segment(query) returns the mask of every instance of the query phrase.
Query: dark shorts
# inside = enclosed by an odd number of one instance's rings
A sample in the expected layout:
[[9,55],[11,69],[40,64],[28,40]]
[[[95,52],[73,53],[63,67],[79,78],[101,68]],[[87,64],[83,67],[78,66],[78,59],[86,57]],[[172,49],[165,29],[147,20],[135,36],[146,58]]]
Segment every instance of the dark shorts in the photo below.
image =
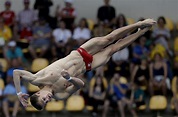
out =
[[80,48],[77,49],[77,50],[80,54],[82,56],[84,63],[85,61],[86,70],[89,71],[91,70],[92,60],[93,62],[93,56],[89,54],[86,50],[80,47]]

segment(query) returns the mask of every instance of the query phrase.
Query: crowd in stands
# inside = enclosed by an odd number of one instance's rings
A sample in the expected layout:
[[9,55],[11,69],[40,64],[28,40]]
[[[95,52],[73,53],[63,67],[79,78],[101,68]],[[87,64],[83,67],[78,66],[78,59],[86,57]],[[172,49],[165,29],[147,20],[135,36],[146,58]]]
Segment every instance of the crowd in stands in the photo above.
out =
[[[77,48],[92,37],[103,36],[109,33],[113,30],[131,24],[129,19],[123,14],[118,14],[115,9],[110,3],[110,0],[104,0],[104,5],[98,8],[97,15],[97,21],[91,21],[91,19],[82,18],[76,23],[77,12],[73,5],[73,0],[64,0],[65,7],[57,6],[54,18],[49,13],[50,8],[53,4],[53,0],[35,0],[34,8],[30,8],[30,0],[22,0],[24,7],[17,15],[11,8],[11,5],[16,3],[7,0],[4,4],[4,11],[0,11],[0,56],[7,61],[7,68],[4,68],[3,62],[0,62],[0,79],[4,82],[5,86],[2,90],[0,85],[0,103],[5,117],[10,117],[9,108],[13,106],[12,117],[16,117],[18,110],[21,106],[18,100],[13,82],[13,69],[25,69],[31,71],[31,67],[32,61],[38,58],[46,58],[50,63],[65,56],[70,53],[70,51]],[[112,106],[116,115],[120,114],[121,117],[125,117],[125,109],[129,110],[133,117],[138,117],[137,110],[141,105],[146,105],[146,98],[150,98],[155,95],[172,96],[172,103],[175,108],[176,115],[178,115],[178,59],[178,38],[175,39],[176,35],[172,35],[173,31],[166,27],[166,17],[158,15],[157,24],[153,29],[147,32],[131,45],[115,53],[109,62],[104,66],[80,76],[85,83],[85,87],[76,94],[83,96],[86,106],[92,106],[92,116],[97,116],[100,110],[103,117],[107,117],[107,114]],[[28,93],[28,88],[26,82],[22,82],[22,92]],[[138,21],[145,20],[141,16]],[[172,82],[175,78],[174,86]]]

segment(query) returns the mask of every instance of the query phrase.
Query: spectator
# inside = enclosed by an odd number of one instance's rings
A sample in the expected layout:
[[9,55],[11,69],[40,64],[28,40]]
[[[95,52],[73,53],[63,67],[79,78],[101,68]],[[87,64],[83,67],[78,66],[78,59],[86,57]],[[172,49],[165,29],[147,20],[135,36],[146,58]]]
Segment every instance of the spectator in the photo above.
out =
[[167,65],[165,61],[163,61],[162,55],[159,53],[155,53],[154,57],[154,61],[150,64],[150,81],[149,85],[150,93],[152,96],[154,93],[154,87],[156,87],[160,89],[161,89],[163,94],[166,95],[167,89],[167,88],[170,89],[170,80],[171,79],[167,78],[168,73],[168,69]]
[[123,14],[119,14],[117,18],[116,19],[115,25],[112,26],[113,29],[115,29],[123,27],[127,25],[127,21],[125,15]]
[[155,42],[155,44],[159,44],[163,45],[166,49],[167,52],[171,55],[172,55],[172,52],[170,51],[168,42],[171,37],[170,31],[165,27],[166,23],[166,21],[164,17],[162,16],[159,17],[157,22],[158,26],[157,28],[153,30],[152,37],[154,38]]
[[115,69],[112,71],[117,72],[122,76],[129,77],[130,73],[129,75],[129,61],[128,63],[129,57],[129,51],[127,47],[117,52],[112,56],[112,60],[113,64],[110,69]]
[[131,96],[131,100],[133,104],[132,107],[136,109],[138,109],[141,105],[145,105],[145,95],[143,90],[136,84],[134,84],[132,90]]
[[34,10],[33,10],[29,8],[30,2],[29,0],[24,0],[24,10],[20,11],[17,17],[17,20],[16,18],[18,25],[19,23],[20,30],[24,28],[25,27],[32,27],[35,21],[37,21],[38,18],[37,15]]
[[12,30],[12,26],[13,28],[15,21],[14,23],[15,19],[15,15],[14,11],[13,11],[9,8],[11,8],[11,3],[9,0],[7,1],[6,1],[4,5],[5,5],[5,10],[0,13],[0,18],[1,16],[4,20],[5,25],[9,26]]
[[87,40],[91,38],[91,33],[88,27],[88,26],[87,22],[85,18],[82,18],[79,22],[79,26],[78,27],[74,29],[73,39],[76,40],[79,46],[82,44]]
[[139,39],[139,43],[137,44],[133,47],[133,51],[132,55],[133,55],[132,61],[130,67],[131,72],[135,65],[136,65],[140,64],[140,60],[142,56],[148,56],[149,55],[149,51],[145,45],[146,41],[147,40],[145,36],[141,36]]
[[103,22],[110,25],[109,23],[112,22],[113,22],[113,21],[115,17],[116,11],[115,13],[115,8],[109,4],[110,0],[104,0],[104,5],[100,7],[99,8],[97,12],[98,23],[99,21],[103,21]]
[[26,66],[27,68],[26,64],[27,66],[27,61],[24,56],[21,48],[19,46],[18,48],[15,41],[11,41],[8,43],[8,47],[7,50],[5,54],[6,54],[6,58],[10,66],[13,59],[18,59],[16,60],[20,63],[19,64],[25,67]]
[[[9,114],[9,110],[8,108],[13,106],[13,108],[12,117],[16,117],[17,115],[18,110],[20,106],[20,104],[18,98],[16,94],[16,90],[14,85],[13,82],[13,70],[16,69],[22,69],[22,68],[18,66],[20,66],[17,59],[13,59],[12,62],[12,66],[9,70],[8,68],[7,75],[7,85],[6,85],[4,90],[3,93],[3,111],[6,117],[10,117]],[[27,90],[26,89],[22,84],[21,87],[23,93],[27,93]]]
[[[32,41],[31,41],[29,46],[29,50],[31,54],[34,59],[39,57],[43,57],[46,53],[49,48],[51,41],[51,29],[46,22],[44,18],[40,17],[42,18],[39,18],[39,25],[35,27],[34,26],[33,33],[33,37]],[[37,50],[36,49],[40,49],[40,53],[38,57],[35,51]]]
[[129,108],[129,109],[134,117],[137,117],[137,115],[135,111],[131,108],[130,109],[132,103],[131,102],[127,97],[126,99],[126,92],[128,88],[127,84],[122,84],[119,79],[120,79],[121,76],[117,73],[115,73],[110,82],[110,85],[108,91],[109,91],[105,101],[104,103],[103,116],[101,117],[106,117],[107,113],[109,108],[108,108],[110,104],[114,104],[114,106],[118,106],[119,108],[119,112],[120,110],[121,117],[125,117],[124,106],[124,104],[128,104],[127,105]]
[[11,41],[12,36],[12,32],[11,29],[7,26],[5,26],[4,21],[2,17],[0,17],[0,46],[4,46],[6,41],[7,43],[10,39]]
[[50,18],[49,12],[50,14],[50,8],[53,4],[52,0],[35,0],[34,9],[37,9],[38,11],[38,17],[44,17],[48,22],[49,16]]
[[60,26],[54,30],[52,34],[53,36],[53,40],[52,53],[54,58],[60,58],[64,57],[66,53],[65,54],[65,50],[64,48],[66,47],[66,43],[70,40],[68,39],[71,39],[72,34],[70,30],[66,29],[66,25],[64,21],[60,20],[58,25]]
[[131,75],[131,81],[133,85],[134,83],[139,86],[148,86],[149,80],[149,76],[150,78],[149,73],[149,69],[148,62],[146,57],[142,57],[141,60],[141,64],[134,67],[135,68],[131,71],[133,71]]
[[73,4],[73,0],[64,0],[65,2],[65,7],[63,8],[62,9],[60,13],[60,15],[61,19],[65,22],[66,26],[66,28],[72,30],[73,29],[73,25],[76,17],[76,9],[72,6]]
[[94,29],[93,32],[93,36],[96,37],[104,36],[108,34],[111,30],[111,29],[107,27],[104,23],[105,22],[100,21]]
[[106,94],[107,82],[105,78],[101,76],[97,75],[95,75],[91,81],[90,84],[89,90],[90,102],[89,100],[90,104],[91,105],[93,106],[93,110],[92,114],[94,117],[97,116],[98,108],[99,105],[103,105],[104,103],[104,99]]

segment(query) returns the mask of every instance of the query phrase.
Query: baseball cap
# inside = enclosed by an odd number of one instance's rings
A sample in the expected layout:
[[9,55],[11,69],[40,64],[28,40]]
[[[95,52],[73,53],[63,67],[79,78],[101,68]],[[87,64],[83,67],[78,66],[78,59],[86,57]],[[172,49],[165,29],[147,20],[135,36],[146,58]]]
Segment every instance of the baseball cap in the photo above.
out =
[[10,41],[8,44],[9,47],[13,47],[16,46],[16,42],[14,41]]
[[5,5],[11,5],[11,2],[9,0],[5,2]]

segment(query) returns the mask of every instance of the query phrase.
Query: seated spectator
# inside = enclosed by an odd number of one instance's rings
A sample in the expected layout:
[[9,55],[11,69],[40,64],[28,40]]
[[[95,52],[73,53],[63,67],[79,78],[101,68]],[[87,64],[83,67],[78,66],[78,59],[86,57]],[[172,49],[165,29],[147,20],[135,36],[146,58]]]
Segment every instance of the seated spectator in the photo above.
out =
[[91,38],[91,33],[88,27],[87,20],[84,18],[82,18],[79,22],[79,26],[78,27],[74,29],[73,39],[75,39],[78,43],[79,46],[85,42],[87,40]]
[[110,69],[114,68],[114,70],[112,71],[118,72],[120,72],[118,73],[122,76],[129,77],[130,73],[129,75],[129,62],[128,64],[129,56],[129,51],[127,47],[119,51],[114,54],[113,54],[112,58],[113,64]]
[[12,29],[12,26],[13,28],[15,21],[14,23],[15,19],[15,15],[14,11],[13,11],[9,8],[11,8],[11,2],[9,0],[7,1],[6,1],[4,5],[5,5],[5,10],[0,13],[0,18],[1,16],[4,20],[5,25],[6,25]]
[[89,100],[90,104],[91,105],[93,106],[93,110],[92,115],[95,116],[96,116],[98,111],[98,107],[99,105],[103,105],[104,104],[104,100],[106,93],[107,83],[105,78],[101,76],[97,76],[95,75],[93,79],[94,80],[96,81],[94,83],[90,82],[93,84],[90,84],[89,90],[90,102]]
[[[44,18],[40,17],[42,18],[39,18],[39,25],[35,27],[34,26],[33,33],[33,38],[30,43],[29,48],[29,50],[31,54],[34,59],[40,57],[44,57],[44,56],[49,48],[51,41],[51,29],[46,22]],[[38,57],[36,51],[38,49],[39,49],[40,49],[40,53]]]
[[61,9],[63,10],[60,11],[60,16],[63,21],[65,22],[67,30],[68,29],[73,30],[74,23],[76,16],[76,10],[73,6],[73,0],[64,0],[65,3],[65,7]]
[[153,30],[152,37],[153,37],[155,41],[154,40],[155,44],[159,44],[163,45],[166,49],[167,52],[171,55],[172,55],[172,51],[171,53],[169,46],[169,42],[168,42],[171,37],[170,31],[165,27],[166,23],[166,21],[164,17],[162,16],[161,15],[158,19],[157,24],[158,24],[157,28]]
[[32,28],[24,24],[21,28],[20,31],[20,32],[19,36],[20,34],[19,41],[24,40],[26,41],[24,42],[30,42],[32,39],[33,34],[32,33]]
[[32,27],[35,22],[35,20],[36,22],[38,18],[37,15],[34,10],[29,8],[30,2],[30,0],[23,0],[24,5],[24,9],[18,13],[16,20],[19,28],[18,29],[19,33],[24,27],[28,27],[32,28]]
[[107,35],[111,30],[111,29],[107,27],[104,23],[105,22],[100,21],[94,29],[93,32],[93,36],[95,37],[99,37]]
[[12,33],[11,29],[7,26],[5,25],[4,20],[1,16],[0,19],[0,45],[1,47],[5,45],[5,43],[9,41],[12,37]]
[[[12,65],[11,68],[8,69],[7,74],[7,85],[6,85],[4,90],[3,93],[3,111],[6,117],[10,117],[9,114],[9,105],[10,107],[14,106],[13,107],[12,117],[16,117],[17,115],[18,110],[20,106],[20,103],[17,96],[15,87],[13,81],[13,70],[16,69],[22,69],[19,64],[17,59],[13,59],[12,61]],[[22,85],[21,84],[21,89],[23,93],[27,93],[27,92],[26,88]]]
[[131,99],[132,103],[133,103],[132,107],[138,109],[141,105],[145,105],[145,95],[143,90],[136,84],[134,84],[132,88]]
[[146,57],[142,57],[141,60],[141,64],[134,67],[135,68],[131,71],[133,71],[131,75],[131,81],[133,85],[134,83],[138,85],[139,86],[148,86],[150,76],[149,75],[149,69],[148,62]]
[[114,19],[116,15],[116,12],[114,7],[110,5],[110,0],[102,0],[104,1],[104,5],[103,5],[98,8],[97,15],[98,22],[102,21],[103,22],[106,24],[111,25],[111,24]]
[[19,64],[25,67],[25,66],[28,67],[26,65],[28,64],[26,59],[25,58],[21,48],[17,46],[15,41],[11,41],[7,44],[8,46],[6,53],[5,53],[7,61],[8,61],[8,62],[10,66],[13,59],[17,59]]
[[134,112],[133,108],[130,108],[132,103],[127,97],[126,99],[126,92],[128,88],[127,84],[121,84],[119,80],[120,79],[120,75],[117,73],[115,73],[110,82],[110,84],[107,94],[106,99],[104,103],[104,107],[102,117],[106,117],[109,107],[109,105],[114,105],[112,106],[117,107],[118,105],[119,109],[120,112],[121,116],[121,117],[125,117],[124,107],[125,103],[129,108],[129,109],[134,117],[137,117],[137,115],[135,111]]
[[132,61],[130,67],[131,72],[132,70],[133,69],[135,65],[139,65],[140,64],[140,60],[142,56],[148,56],[149,55],[149,51],[145,45],[146,41],[147,40],[145,36],[141,36],[138,41],[140,42],[134,46],[133,49],[133,54],[132,52],[133,56]]
[[53,35],[53,40],[52,53],[54,58],[57,57],[57,58],[61,58],[65,56],[66,54],[65,52],[66,48],[66,44],[69,40],[70,39],[71,39],[72,34],[70,30],[66,29],[66,25],[64,21],[60,20],[58,25],[60,26],[54,30],[53,29],[52,37]]
[[125,15],[123,14],[119,14],[116,19],[115,24],[111,27],[114,29],[120,28],[126,26],[127,25],[127,21]]
[[150,71],[149,69],[150,75],[150,80],[149,84],[150,94],[153,95],[154,93],[154,89],[155,87],[159,89],[161,89],[163,94],[166,95],[167,89],[167,88],[170,89],[170,79],[168,77],[168,69],[167,64],[163,59],[163,55],[160,53],[155,53],[153,62],[150,65]]

